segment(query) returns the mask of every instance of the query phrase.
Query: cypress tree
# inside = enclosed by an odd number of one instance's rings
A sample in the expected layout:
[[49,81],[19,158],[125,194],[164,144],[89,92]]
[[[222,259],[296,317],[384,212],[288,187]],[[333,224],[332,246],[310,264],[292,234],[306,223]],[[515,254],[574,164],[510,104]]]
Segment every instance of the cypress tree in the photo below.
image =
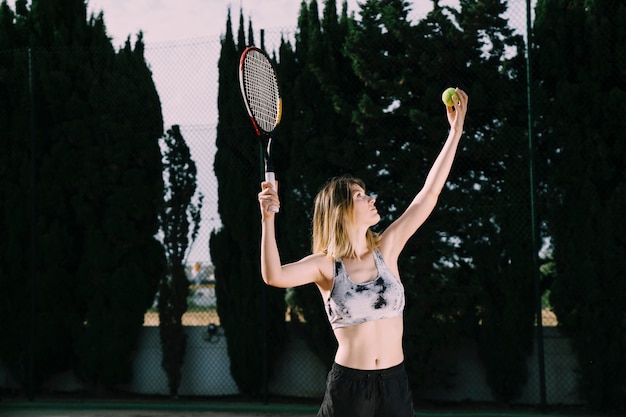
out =
[[[345,2],[342,15],[338,17],[335,0],[326,1],[321,22],[317,2],[313,0],[308,4],[302,2],[298,23],[295,54],[291,62],[281,54],[280,70],[292,75],[283,78],[290,80],[285,91],[285,115],[281,133],[287,143],[289,164],[281,188],[281,197],[285,207],[278,227],[290,230],[279,239],[282,255],[285,261],[300,259],[311,251],[311,227],[313,200],[319,188],[331,177],[347,173],[362,175],[366,163],[361,159],[362,153],[358,148],[357,133],[351,121],[352,111],[359,95],[354,91],[360,87],[352,71],[350,61],[343,53],[342,47],[348,32],[349,22]],[[296,323],[300,333],[325,364],[330,367],[336,348],[336,341],[327,320],[323,305],[320,301],[319,290],[313,285],[288,290],[292,309],[292,323]]]
[[196,164],[191,158],[190,152],[178,125],[173,125],[163,139],[163,159],[166,182],[164,197],[164,206],[159,216],[162,241],[166,254],[168,274],[161,279],[159,285],[158,302],[160,335],[162,350],[162,366],[167,373],[170,396],[177,398],[186,347],[186,336],[183,326],[182,318],[187,308],[187,298],[189,294],[189,282],[185,268],[185,263],[189,249],[198,234],[203,197],[202,193],[196,194]]
[[238,44],[235,44],[229,12],[219,60],[219,72],[217,146],[214,167],[218,182],[218,211],[223,225],[221,229],[212,233],[210,240],[210,252],[215,265],[217,309],[227,340],[232,375],[242,393],[253,396],[262,395],[270,367],[266,361],[272,361],[280,353],[284,335],[285,307],[283,291],[265,287],[260,275],[260,233],[259,208],[256,196],[260,189],[261,171],[259,139],[255,136],[240,95],[237,71],[240,55],[246,45],[242,14],[240,14],[240,26],[238,34]]
[[535,73],[539,84],[537,106],[542,116],[538,124],[538,136],[542,152],[546,157],[549,205],[548,225],[553,245],[556,275],[550,299],[562,330],[572,341],[572,347],[578,358],[580,394],[593,408],[609,410],[624,410],[626,402],[626,337],[624,299],[626,295],[626,264],[625,219],[626,205],[624,169],[626,159],[624,141],[621,134],[626,126],[626,119],[620,116],[626,97],[626,62],[625,35],[622,29],[626,11],[626,6],[620,2],[539,0],[536,7],[535,36]]
[[[164,273],[165,263],[162,247],[155,238],[158,228],[158,211],[162,205],[163,187],[161,156],[158,141],[162,133],[163,123],[159,98],[144,56],[143,38],[141,33],[132,47],[130,41],[115,55],[112,70],[103,76],[104,81],[90,92],[103,104],[95,106],[95,114],[108,114],[97,128],[86,169],[92,179],[81,185],[81,190],[98,189],[98,193],[87,198],[81,212],[85,223],[90,224],[95,219],[100,219],[101,224],[85,227],[84,257],[78,268],[83,279],[78,285],[85,303],[86,327],[75,329],[80,352],[81,373],[93,383],[101,383],[108,386],[120,381],[127,381],[130,376],[132,354],[138,333],[142,326],[144,312],[152,303],[158,282]],[[107,167],[105,178],[97,176],[102,166]],[[112,345],[111,340],[120,340]]]
[[[29,201],[30,191],[36,196],[33,222],[36,242],[33,286],[4,285],[24,275],[32,252],[27,238],[8,239],[2,244],[3,300],[2,328],[7,330],[0,348],[0,353],[17,380],[27,385],[31,381],[23,365],[33,359],[33,383],[37,385],[53,372],[70,367],[92,387],[104,387],[127,381],[131,372],[131,357],[145,310],[152,301],[164,263],[162,250],[154,237],[157,230],[157,214],[163,187],[158,139],[163,128],[159,99],[143,55],[143,41],[140,35],[133,48],[129,42],[117,53],[107,37],[102,15],[87,20],[85,2],[77,0],[37,0],[28,11],[24,2],[15,3],[19,14],[11,18],[4,4],[2,10],[4,23],[13,22],[13,29],[6,29],[2,45],[17,48],[8,61],[21,55],[31,60],[9,62],[3,89],[15,82],[21,87],[8,104],[2,129],[10,132],[8,148],[15,152],[15,169],[7,170],[0,187],[3,197],[11,195],[14,184],[23,183],[22,202],[7,198],[2,221],[8,236],[30,236],[31,219],[23,214],[23,201]],[[31,356],[28,347],[31,342],[23,333],[33,319],[35,340]],[[30,163],[35,167],[34,190],[27,181]],[[16,305],[8,299],[30,300],[32,295],[33,304]],[[35,154],[30,155],[28,137],[33,137]],[[28,112],[23,109],[31,110],[33,124],[29,126]]]

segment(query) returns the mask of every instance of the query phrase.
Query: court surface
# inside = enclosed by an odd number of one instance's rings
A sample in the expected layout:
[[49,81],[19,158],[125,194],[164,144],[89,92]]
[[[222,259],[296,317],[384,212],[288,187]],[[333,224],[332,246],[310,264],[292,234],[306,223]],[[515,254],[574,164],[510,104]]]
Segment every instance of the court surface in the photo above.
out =
[[101,403],[95,402],[84,403],[80,402],[35,402],[31,403],[25,402],[0,402],[0,417],[7,417],[273,417],[277,416],[284,417],[314,417],[317,410],[312,407],[286,406],[266,406],[257,404],[245,405],[208,405],[168,403],[117,403],[105,402]]
[[[70,402],[66,401],[52,402],[0,401],[0,417],[315,417],[318,406],[282,404],[276,405],[252,404],[213,404],[174,402]],[[416,411],[416,417],[537,417],[541,416],[560,417],[602,417],[572,410],[568,412],[550,411],[546,414],[535,410],[514,410],[506,411],[473,409],[473,410],[437,411]]]
[[82,410],[31,410],[7,410],[7,414],[3,414],[0,410],[0,416],[15,417],[201,417],[272,417],[276,416],[289,417],[314,417],[315,414],[306,415],[302,414],[270,414],[248,413],[244,414],[238,413],[208,412],[165,411],[147,410]]
[[118,410],[20,410],[11,410],[6,414],[0,414],[0,415],[10,417],[201,417],[276,417],[280,416],[285,417],[314,417],[315,414],[306,415],[302,414],[270,414],[248,413],[244,414],[238,413],[208,412],[165,411],[145,410],[143,411],[137,410],[130,411]]

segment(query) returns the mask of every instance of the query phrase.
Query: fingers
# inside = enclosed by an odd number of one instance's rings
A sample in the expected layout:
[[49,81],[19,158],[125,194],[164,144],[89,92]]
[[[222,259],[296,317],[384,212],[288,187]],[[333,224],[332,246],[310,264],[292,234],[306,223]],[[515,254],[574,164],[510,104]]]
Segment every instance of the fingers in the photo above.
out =
[[274,183],[266,181],[262,181],[261,183],[261,187],[262,189],[269,188],[274,188],[276,191],[277,193],[278,187],[278,182],[277,179]]
[[458,104],[465,105],[467,105],[468,101],[468,97],[467,93],[459,88],[456,88],[457,95],[459,99]]
[[467,105],[468,101],[468,96],[466,92],[459,88],[455,88],[457,100],[454,102],[454,106],[446,106],[448,110],[449,111],[450,111],[458,107],[464,107]]
[[278,181],[274,185],[270,182],[265,181],[261,183],[261,190],[258,195],[258,199],[260,204],[261,213],[263,218],[273,216],[275,212],[271,211],[269,207],[280,207],[280,202],[277,191],[278,185]]
[[467,93],[462,90],[458,88],[455,90],[457,91],[457,95],[459,99],[457,103],[455,103],[455,110],[457,111],[461,111],[464,115],[466,112],[469,99]]
[[466,92],[459,88],[455,88],[457,99],[453,106],[446,106],[446,111],[448,120],[452,128],[462,128],[462,127],[467,110],[469,98]]

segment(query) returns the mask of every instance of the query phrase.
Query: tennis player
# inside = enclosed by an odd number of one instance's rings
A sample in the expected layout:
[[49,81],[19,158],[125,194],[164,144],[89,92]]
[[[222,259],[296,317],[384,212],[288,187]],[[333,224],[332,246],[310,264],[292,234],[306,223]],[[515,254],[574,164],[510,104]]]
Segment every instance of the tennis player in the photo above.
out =
[[370,229],[381,220],[373,197],[367,194],[364,183],[359,179],[346,176],[330,179],[315,198],[312,235],[313,246],[311,254],[296,262],[282,265],[275,236],[275,212],[268,210],[270,206],[280,206],[277,190],[268,182],[262,182],[259,197],[262,227],[261,246],[261,273],[266,285],[285,288],[315,283],[321,294],[328,319],[338,343],[335,359],[327,379],[327,389],[317,417],[413,417],[414,413],[411,393],[404,365],[403,339],[403,312],[405,304],[404,289],[398,269],[398,258],[408,240],[429,217],[448,178],[462,134],[468,103],[468,95],[460,89],[456,89],[459,100],[452,106],[446,106],[446,113],[450,128],[448,137],[428,174],[424,185],[404,212],[383,233],[377,234]]

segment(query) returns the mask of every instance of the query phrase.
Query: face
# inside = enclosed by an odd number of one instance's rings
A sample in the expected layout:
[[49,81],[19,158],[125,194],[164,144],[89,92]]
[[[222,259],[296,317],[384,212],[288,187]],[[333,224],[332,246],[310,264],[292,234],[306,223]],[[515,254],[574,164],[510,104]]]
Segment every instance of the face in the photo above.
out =
[[375,206],[375,199],[372,197],[366,194],[365,190],[360,186],[356,184],[352,184],[350,187],[352,195],[353,207],[353,219],[356,226],[363,225],[368,227],[377,224],[380,220],[380,216]]

